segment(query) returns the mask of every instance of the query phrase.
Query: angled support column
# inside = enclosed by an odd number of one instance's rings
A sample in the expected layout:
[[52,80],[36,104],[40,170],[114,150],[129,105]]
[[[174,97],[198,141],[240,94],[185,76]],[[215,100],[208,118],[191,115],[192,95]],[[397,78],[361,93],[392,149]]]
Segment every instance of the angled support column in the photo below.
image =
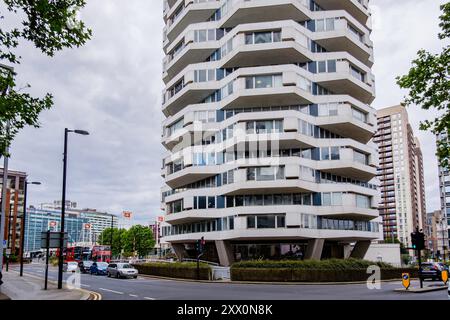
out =
[[182,261],[186,256],[186,252],[184,244],[174,243],[173,242],[172,246],[179,261]]
[[221,266],[228,267],[232,265],[234,261],[232,245],[229,242],[220,240],[216,240],[215,243],[219,259],[219,261]]
[[308,245],[306,250],[305,259],[309,260],[310,259],[316,260],[320,260],[322,255],[323,248],[325,240],[323,239],[313,239],[308,241]]
[[363,259],[364,259],[365,256],[370,246],[371,242],[370,240],[365,240],[361,241],[357,241],[350,255],[350,258]]

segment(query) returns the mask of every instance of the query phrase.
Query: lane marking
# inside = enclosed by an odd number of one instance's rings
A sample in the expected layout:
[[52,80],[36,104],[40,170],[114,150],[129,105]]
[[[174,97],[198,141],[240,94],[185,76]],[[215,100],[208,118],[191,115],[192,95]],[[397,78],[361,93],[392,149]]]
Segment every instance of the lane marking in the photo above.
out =
[[137,298],[138,296],[139,295],[129,294],[130,297],[134,297]]
[[144,297],[144,299],[151,300],[156,300],[156,299],[148,297]]
[[90,285],[82,284],[80,285],[83,287],[92,287]]
[[103,288],[99,288],[99,290],[100,290],[113,293],[119,294],[123,295],[125,293],[121,292],[120,292],[108,289]]

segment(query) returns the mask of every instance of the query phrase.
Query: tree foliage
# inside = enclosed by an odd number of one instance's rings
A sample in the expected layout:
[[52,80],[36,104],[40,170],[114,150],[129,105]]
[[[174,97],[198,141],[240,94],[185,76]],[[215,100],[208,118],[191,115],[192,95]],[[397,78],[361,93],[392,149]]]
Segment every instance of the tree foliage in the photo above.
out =
[[144,256],[148,255],[154,247],[155,243],[151,229],[137,224],[128,230],[115,228],[113,229],[109,228],[104,230],[99,237],[99,243],[102,245],[111,245],[111,230],[113,230],[113,242],[112,249],[113,256],[119,256],[123,251],[125,256],[129,256],[133,255]]
[[[433,120],[425,120],[421,122],[420,129],[424,131],[430,131],[435,134],[446,134],[450,137],[450,50],[450,45],[446,45],[439,54],[432,54],[423,49],[418,52],[417,57],[412,63],[412,67],[407,75],[397,78],[397,82],[400,87],[408,90],[408,94],[405,99],[404,104],[409,105],[414,104],[419,105],[425,110],[431,110],[438,114]],[[440,26],[442,30],[437,36],[447,44],[450,37],[450,2],[441,6],[442,14],[440,17]],[[449,141],[443,141],[438,144],[437,155],[442,166],[450,169],[450,145]]]
[[[27,126],[39,127],[38,117],[43,110],[50,109],[53,105],[53,96],[48,93],[42,98],[34,97],[20,89],[16,89],[16,79],[17,73],[10,69],[19,64],[22,58],[15,53],[20,42],[29,41],[44,54],[51,57],[57,52],[66,48],[80,47],[88,41],[93,33],[87,28],[83,22],[76,19],[77,10],[85,6],[85,0],[3,0],[2,8],[17,19],[23,19],[20,26],[16,26],[9,29],[4,28],[4,22],[0,26],[0,152],[0,156],[6,155],[6,147],[10,145],[19,130]],[[5,15],[0,11],[0,22],[5,19]],[[7,64],[11,68],[4,68]],[[6,129],[9,121],[9,130]],[[26,88],[31,87],[27,84]]]
[[136,225],[131,228],[127,232],[125,236],[124,251],[130,252],[137,253],[138,256],[145,256],[149,254],[153,248],[155,244],[155,240],[153,238],[153,234],[151,229],[140,225]]

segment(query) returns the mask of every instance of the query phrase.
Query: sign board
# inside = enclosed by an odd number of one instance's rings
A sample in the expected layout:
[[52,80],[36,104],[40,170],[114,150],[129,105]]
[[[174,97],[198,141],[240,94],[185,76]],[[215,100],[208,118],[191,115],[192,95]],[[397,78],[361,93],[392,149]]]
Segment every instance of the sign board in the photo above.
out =
[[403,273],[402,276],[402,283],[407,291],[410,286],[410,275],[407,273]]
[[[48,245],[47,240],[47,232],[42,232],[41,235],[41,248],[47,249],[45,248],[49,248],[54,249],[61,247],[60,246],[61,233],[57,232],[50,232],[50,240]],[[68,233],[67,235],[67,231],[64,235],[64,247],[68,246],[67,245]]]
[[47,229],[51,231],[56,231],[58,227],[58,221],[48,221],[48,225]]
[[159,216],[158,218],[158,222],[164,222],[164,216]]
[[132,216],[132,212],[128,211],[123,211],[123,217],[127,219],[131,219]]
[[10,256],[11,254],[11,249],[6,249],[5,252],[7,256]]
[[448,277],[449,275],[447,270],[443,270],[441,273],[441,277],[443,282],[444,282],[446,285],[448,281]]
[[93,226],[89,223],[85,223],[84,225],[83,223],[83,229],[86,230],[90,230],[92,227]]

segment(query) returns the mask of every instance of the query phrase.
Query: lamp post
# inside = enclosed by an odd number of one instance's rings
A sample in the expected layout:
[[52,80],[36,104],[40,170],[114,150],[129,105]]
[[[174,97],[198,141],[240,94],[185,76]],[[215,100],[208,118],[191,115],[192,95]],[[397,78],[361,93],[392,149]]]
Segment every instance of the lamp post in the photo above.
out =
[[115,216],[111,214],[111,228],[110,243],[111,257],[111,261],[113,257],[113,232],[114,228],[113,230],[114,224],[113,226],[114,218]]
[[[3,172],[2,197],[1,213],[0,222],[0,289],[1,287],[1,283],[3,266],[4,234],[5,225],[6,219],[6,201],[7,189],[8,167],[8,161],[9,157],[5,155],[9,153],[9,146],[6,146],[5,151]],[[14,68],[10,67],[0,63],[0,68],[6,70],[12,77],[14,74]],[[9,90],[9,86],[7,84],[6,88],[0,88],[3,97],[7,95]],[[10,128],[10,123],[8,120],[6,124],[5,132],[8,133]]]
[[28,187],[27,187],[29,184],[34,185],[41,185],[41,183],[39,182],[28,182],[25,178],[24,189],[24,205],[22,222],[21,239],[20,260],[20,275],[22,278],[23,274],[23,263],[25,244],[25,238],[26,218],[27,198],[27,193]]
[[89,135],[89,132],[82,130],[70,130],[65,127],[64,140],[63,167],[63,178],[62,197],[61,220],[61,224],[60,231],[61,235],[60,240],[60,251],[58,265],[58,289],[62,289],[63,273],[63,265],[64,257],[63,259],[64,246],[65,224],[65,213],[66,191],[66,182],[67,160],[67,151],[68,133],[72,132],[76,134],[85,135]]
[[444,230],[444,223],[445,219],[443,217],[441,220],[442,242],[443,242],[443,261],[445,264],[446,260],[446,256],[445,252],[446,248],[445,233],[446,230]]

